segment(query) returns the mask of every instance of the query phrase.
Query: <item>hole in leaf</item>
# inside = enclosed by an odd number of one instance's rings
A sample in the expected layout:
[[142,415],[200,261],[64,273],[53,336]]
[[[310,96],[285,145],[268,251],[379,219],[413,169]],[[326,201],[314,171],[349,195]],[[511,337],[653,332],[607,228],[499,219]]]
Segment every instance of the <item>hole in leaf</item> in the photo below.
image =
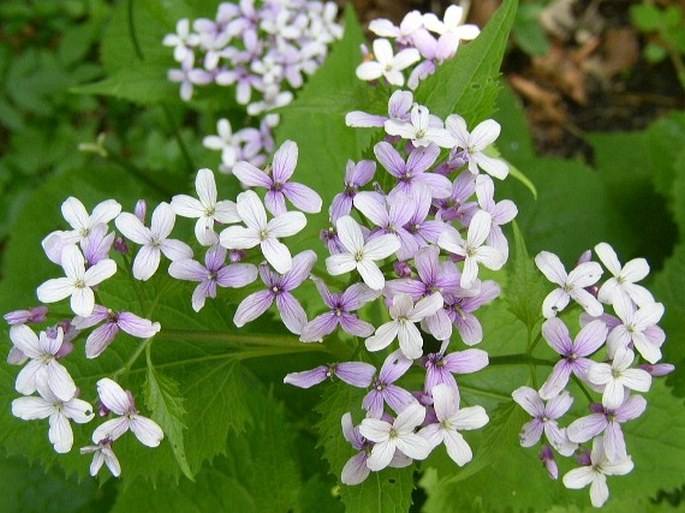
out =
[[395,478],[389,478],[387,482],[390,484],[395,484],[397,482]]

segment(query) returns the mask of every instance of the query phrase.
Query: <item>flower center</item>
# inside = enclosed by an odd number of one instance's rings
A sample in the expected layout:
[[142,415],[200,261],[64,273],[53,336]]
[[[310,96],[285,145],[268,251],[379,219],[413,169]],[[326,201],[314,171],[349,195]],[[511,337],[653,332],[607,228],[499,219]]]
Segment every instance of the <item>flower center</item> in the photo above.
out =
[[268,232],[266,229],[262,229],[259,233],[258,235],[260,240],[262,242],[269,238],[268,236]]
[[358,262],[362,262],[364,259],[364,255],[362,251],[357,251],[354,256],[355,261]]

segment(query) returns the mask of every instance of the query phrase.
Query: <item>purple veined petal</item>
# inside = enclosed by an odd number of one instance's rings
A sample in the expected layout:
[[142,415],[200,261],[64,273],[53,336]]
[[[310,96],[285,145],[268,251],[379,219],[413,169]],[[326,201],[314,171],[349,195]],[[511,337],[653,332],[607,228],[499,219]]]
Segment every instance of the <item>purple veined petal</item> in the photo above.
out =
[[387,282],[384,290],[386,294],[391,297],[402,293],[407,294],[415,301],[419,300],[423,296],[426,291],[426,286],[424,282],[412,279],[404,278],[402,279],[396,279]]
[[32,329],[24,324],[18,324],[10,327],[9,337],[13,344],[23,352],[28,357],[32,359],[40,358],[42,351],[39,338]]
[[337,307],[337,294],[332,294],[329,290],[324,280],[321,279],[315,276],[310,276],[310,278],[314,283],[318,291],[324,302],[328,307],[333,309]]
[[568,438],[575,443],[584,443],[600,434],[606,429],[608,422],[605,413],[594,413],[587,416],[579,418],[570,424],[567,429]]
[[171,202],[171,206],[175,213],[183,217],[192,218],[198,218],[204,216],[205,209],[199,200],[188,195],[181,194],[173,196]]
[[346,311],[353,311],[358,309],[365,305],[365,304],[378,298],[381,292],[372,289],[362,283],[355,283],[346,289],[340,296],[340,303]]
[[270,189],[265,196],[265,204],[267,208],[274,216],[278,216],[286,213],[287,209],[285,201],[285,196],[283,191]]
[[359,484],[366,480],[366,479],[370,473],[370,469],[367,465],[367,460],[368,456],[366,452],[362,451],[351,457],[344,466],[341,475],[341,481],[342,483],[350,486]]
[[84,317],[91,315],[94,308],[95,302],[94,293],[92,289],[88,287],[82,288],[74,288],[71,296],[70,305],[73,312],[77,315]]
[[338,193],[334,198],[330,210],[330,215],[333,222],[337,219],[343,216],[350,214],[353,203],[353,199],[345,193]]
[[233,319],[234,323],[237,327],[241,327],[261,316],[271,305],[274,299],[274,296],[270,290],[263,290],[251,294],[244,299],[240,304],[237,309]]
[[377,369],[370,364],[362,362],[343,362],[335,365],[335,375],[347,384],[357,387],[364,388],[370,386]]
[[650,303],[638,309],[634,316],[633,321],[636,330],[642,331],[653,325],[657,324],[661,319],[665,311],[662,303]]
[[413,179],[420,184],[425,184],[429,189],[432,197],[440,199],[443,198],[448,198],[452,193],[452,184],[449,179],[441,175],[427,172],[418,175]]
[[265,229],[267,225],[266,211],[260,199],[254,191],[249,190],[239,194],[237,198],[237,211],[239,216],[248,227],[254,230],[260,231]]
[[471,288],[476,282],[478,274],[478,264],[475,258],[471,257],[467,257],[464,261],[462,273],[460,280],[460,287],[466,289]]
[[74,230],[79,230],[89,227],[90,223],[90,217],[81,201],[71,195],[61,204],[61,211],[64,218]]
[[207,207],[215,205],[217,200],[217,190],[213,172],[207,168],[203,168],[198,171],[195,182],[196,190],[199,200],[203,206]]
[[38,360],[30,360],[20,371],[15,380],[15,390],[20,393],[26,395],[32,394],[36,391],[39,375],[44,372],[42,363]]
[[625,441],[619,422],[608,422],[604,434],[604,447],[606,456],[609,461],[614,462],[626,458],[627,455]]
[[[627,369],[623,371],[622,377],[622,381],[625,386],[633,390],[640,392],[647,392],[651,388],[652,378],[644,369]],[[620,404],[613,406],[613,408],[617,408]]]
[[544,425],[541,421],[536,418],[526,423],[522,428],[520,435],[520,442],[523,447],[531,447],[539,442],[539,441],[542,436]]
[[401,244],[399,239],[396,235],[390,234],[385,234],[368,241],[364,248],[364,256],[371,260],[381,260],[391,255],[400,249]]
[[447,225],[447,229],[439,236],[438,243],[439,247],[450,253],[456,254],[462,256],[466,256],[466,251],[464,248],[464,241],[457,230]]
[[276,239],[272,238],[269,238],[262,241],[260,245],[263,254],[268,263],[280,274],[284,274],[288,272],[292,269],[292,258],[287,246]]
[[164,255],[172,262],[183,259],[190,259],[193,255],[192,249],[185,243],[179,240],[167,239],[160,243],[159,247]]
[[371,336],[374,331],[373,325],[359,319],[355,315],[344,313],[339,318],[339,322],[343,330],[349,334],[363,338]]
[[290,182],[283,185],[283,191],[286,197],[292,202],[295,207],[304,212],[311,213],[320,213],[322,206],[322,199],[314,190],[302,184]]
[[374,147],[374,154],[383,167],[392,175],[398,178],[404,175],[406,168],[405,161],[393,146],[383,140],[382,142],[377,143]]
[[450,457],[457,465],[462,466],[472,460],[473,456],[472,450],[461,434],[453,430],[445,430],[444,438],[444,442],[447,452]]
[[647,402],[642,396],[634,395],[630,395],[620,407],[616,409],[614,413],[617,422],[624,422],[638,418],[646,410]]
[[288,291],[293,290],[303,283],[310,275],[312,269],[317,259],[317,255],[311,250],[306,250],[292,258],[292,267],[290,271],[284,275],[281,284],[283,289]]
[[398,414],[404,411],[408,407],[417,403],[416,398],[406,390],[395,385],[388,385],[383,392],[383,396],[388,405]]
[[287,139],[275,153],[272,166],[272,171],[274,182],[282,183],[288,181],[293,174],[298,161],[298,148],[295,142],[288,140]]
[[544,318],[551,318],[557,315],[557,313],[563,310],[570,303],[570,295],[560,288],[557,288],[548,294],[543,301],[542,309]]
[[431,390],[436,416],[441,423],[447,420],[450,420],[459,409],[459,395],[457,390],[447,384],[439,384]]
[[151,231],[145,227],[138,217],[130,213],[124,212],[116,216],[115,223],[118,230],[128,239],[138,244],[146,244],[151,239]]
[[33,420],[44,419],[50,416],[54,411],[54,405],[47,401],[41,397],[22,397],[13,400],[11,406],[12,415],[23,420]]
[[564,323],[564,322],[557,318],[551,318],[543,323],[541,331],[545,339],[552,348],[558,353],[562,355],[566,355],[573,350],[573,346],[568,329]]
[[603,345],[606,340],[608,332],[607,326],[600,320],[595,320],[583,327],[576,337],[576,338],[573,344],[573,352],[579,356],[586,356],[590,355],[599,349]]
[[595,262],[586,262],[579,265],[570,272],[568,276],[568,282],[572,284],[577,288],[581,288],[588,287],[595,284],[599,279],[603,273],[601,266]]
[[477,344],[481,342],[483,338],[483,332],[482,327],[478,319],[473,314],[465,312],[460,313],[462,314],[456,316],[455,325],[464,343],[469,346]]
[[341,417],[341,426],[344,438],[349,443],[357,450],[361,450],[364,444],[364,439],[360,434],[358,428],[355,428],[352,422],[351,414],[348,412]]
[[88,287],[94,286],[109,278],[115,274],[117,270],[117,265],[112,259],[103,259],[85,271],[83,276],[83,280]]
[[98,357],[113,341],[119,331],[119,328],[115,322],[109,322],[100,326],[91,332],[86,341],[85,350],[86,357],[90,359]]
[[443,307],[444,301],[442,295],[438,292],[436,292],[422,299],[417,302],[408,318],[411,322],[417,322],[426,317],[433,315]]
[[[375,290],[382,290],[386,282],[384,276],[377,265],[375,263],[368,260],[363,260],[356,263],[356,267],[363,280],[366,285]],[[396,237],[394,240],[398,240]]]
[[134,407],[129,396],[119,384],[108,378],[102,378],[97,383],[97,389],[100,400],[107,408],[109,410],[119,415],[124,415]]
[[201,281],[195,288],[191,297],[191,305],[194,311],[199,312],[204,307],[207,298],[215,298],[217,289],[215,281]]
[[443,368],[453,373],[462,374],[477,372],[485,368],[489,363],[488,353],[479,349],[467,349],[467,350],[455,352],[445,355],[443,359],[444,364]]
[[214,207],[214,213],[213,218],[217,221],[224,224],[233,223],[237,223],[241,221],[241,218],[238,213],[236,204],[234,202],[227,200],[221,200],[223,201],[218,201]]
[[327,366],[320,366],[313,369],[306,371],[290,373],[286,375],[283,381],[284,383],[306,389],[321,383],[329,377],[329,371]]
[[[349,253],[341,253],[327,257],[325,262],[327,271],[331,276],[335,276],[347,273],[353,270],[357,267],[357,263],[353,255]],[[378,290],[382,289],[381,285]]]
[[268,189],[272,187],[273,181],[271,177],[248,162],[244,161],[240,161],[233,167],[232,172],[242,184],[248,187],[263,187]]
[[153,236],[158,239],[166,239],[173,229],[175,221],[175,215],[173,210],[168,203],[162,202],[156,208],[153,212],[151,218],[151,226],[150,231]]
[[492,176],[501,180],[505,179],[508,175],[509,169],[508,165],[501,159],[491,157],[482,153],[473,156],[474,161],[485,171]]
[[435,338],[441,341],[448,340],[451,338],[453,330],[453,326],[448,315],[444,309],[439,309],[435,314],[425,317],[421,322],[426,324],[421,326]]
[[528,414],[534,417],[542,417],[544,414],[544,404],[536,391],[529,387],[522,386],[518,388],[512,393],[512,397],[516,403],[520,405]]
[[[422,174],[430,168],[436,161],[440,153],[440,148],[435,144],[430,143],[428,146],[416,148],[412,151],[407,160],[406,168],[413,174],[419,175]],[[445,195],[448,196],[451,194],[451,184],[450,182],[449,192]],[[448,181],[445,177],[441,177]]]
[[625,280],[632,283],[644,279],[649,273],[650,269],[647,261],[643,258],[636,258],[626,263],[623,268],[621,274]]
[[[400,452],[415,460],[422,460],[428,457],[432,449],[430,443],[425,438],[413,433],[409,433],[402,437],[398,437],[396,442],[397,448]],[[410,407],[405,410],[406,411],[412,407]]]
[[293,333],[298,335],[301,334],[303,329],[307,322],[307,316],[303,308],[293,295],[286,291],[282,291],[276,295],[276,304],[282,320],[287,329]]
[[83,277],[85,266],[85,260],[80,250],[75,244],[64,246],[61,255],[61,264],[67,277],[73,280],[80,279]]
[[139,280],[145,281],[151,278],[158,269],[161,257],[161,251],[159,247],[150,245],[146,245],[141,247],[134,260],[133,265],[133,277]]
[[565,359],[563,359],[556,363],[550,375],[541,388],[539,392],[540,397],[544,400],[551,399],[559,394],[564,389],[568,382],[574,365]]
[[157,447],[165,436],[159,425],[150,419],[139,415],[132,415],[130,421],[130,429],[142,444],[151,447]]
[[401,350],[406,357],[414,360],[420,358],[423,354],[423,340],[420,332],[416,325],[411,322],[401,322],[398,327],[398,338]]
[[398,326],[396,322],[388,322],[378,327],[374,335],[366,339],[365,343],[367,350],[372,352],[379,351],[387,347],[397,337],[398,331]]
[[384,400],[384,393],[373,387],[362,400],[362,406],[367,412],[367,417],[379,419],[383,416],[385,403]]
[[277,216],[267,223],[267,229],[270,236],[278,238],[291,236],[301,231],[306,225],[306,217],[300,212],[287,212]]
[[396,449],[396,444],[394,439],[375,444],[373,447],[371,453],[367,459],[367,467],[373,471],[379,471],[388,466],[391,462],[394,456]]
[[553,253],[542,251],[535,258],[535,262],[537,267],[545,276],[548,280],[555,284],[563,286],[566,282],[568,276],[559,258]]
[[481,246],[484,242],[490,232],[492,225],[492,218],[489,212],[482,210],[478,210],[472,219],[469,225],[467,238],[470,243],[475,246]]
[[338,236],[343,246],[351,253],[355,253],[363,249],[364,249],[364,238],[359,224],[350,216],[343,216],[337,220],[336,225]]
[[208,272],[207,269],[198,262],[188,258],[175,261],[170,264],[168,271],[171,276],[176,279],[192,281],[203,281],[206,277]]
[[348,127],[358,127],[362,128],[383,127],[387,118],[383,116],[370,114],[360,111],[354,111],[346,113],[345,122]]
[[570,408],[573,402],[573,398],[568,391],[563,391],[563,392],[549,400],[545,408],[545,417],[552,419],[557,419],[564,415]]
[[632,339],[635,349],[645,360],[651,364],[658,362],[663,357],[659,346],[651,342],[643,332],[632,332]]
[[544,425],[543,429],[547,439],[554,449],[564,456],[571,456],[577,450],[577,444],[570,442],[566,434],[566,430],[559,427],[556,421],[546,421]]
[[251,228],[247,228],[240,226],[229,226],[222,231],[219,237],[219,243],[224,247],[228,249],[249,249],[254,247],[261,243],[258,231]]
[[216,282],[220,287],[241,288],[253,282],[257,279],[258,274],[256,266],[249,264],[236,263],[222,268],[217,271],[216,278]]
[[377,226],[384,226],[389,224],[389,219],[386,198],[378,192],[366,191],[358,193],[354,198],[353,203],[356,209],[360,211],[363,215]]
[[609,409],[616,409],[623,402],[625,395],[623,384],[612,379],[606,383],[602,397],[602,404]]
[[413,363],[413,360],[406,358],[400,350],[396,350],[386,357],[379,373],[379,380],[383,383],[391,383],[396,381],[406,373]]
[[334,331],[338,324],[340,318],[332,312],[326,312],[316,317],[303,326],[300,336],[300,342],[321,342],[325,336],[330,335]]
[[160,324],[138,316],[129,312],[120,312],[117,317],[117,323],[121,330],[132,336],[139,338],[148,338],[153,336],[159,332],[161,328]]

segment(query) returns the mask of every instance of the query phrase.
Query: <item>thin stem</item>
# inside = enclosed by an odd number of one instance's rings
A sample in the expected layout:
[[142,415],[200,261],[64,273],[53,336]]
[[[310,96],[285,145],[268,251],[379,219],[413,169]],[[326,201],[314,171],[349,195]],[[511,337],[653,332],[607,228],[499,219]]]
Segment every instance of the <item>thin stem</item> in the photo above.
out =
[[592,403],[596,402],[589,393],[585,387],[580,379],[574,374],[572,374],[572,378],[577,385],[590,403]]
[[114,381],[115,379],[122,374],[129,372],[132,366],[140,355],[144,352],[149,345],[149,343],[153,338],[148,338],[143,340],[142,340],[135,352],[129,358],[121,368],[114,373],[113,377]]

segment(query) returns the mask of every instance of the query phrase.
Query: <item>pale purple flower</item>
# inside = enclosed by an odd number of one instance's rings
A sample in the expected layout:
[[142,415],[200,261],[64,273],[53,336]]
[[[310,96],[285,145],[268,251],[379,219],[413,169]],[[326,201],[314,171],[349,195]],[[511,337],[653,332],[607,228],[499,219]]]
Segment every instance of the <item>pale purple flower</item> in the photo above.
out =
[[87,454],[93,454],[93,459],[89,468],[90,476],[95,477],[105,463],[114,477],[119,477],[121,473],[121,467],[118,459],[112,449],[112,441],[105,439],[93,446],[88,446],[80,448],[80,452],[82,455]]
[[669,374],[675,370],[675,366],[671,364],[663,363],[661,364],[642,364],[638,365],[638,368],[644,370],[654,377],[661,377]]
[[281,274],[275,273],[267,266],[262,264],[259,269],[260,277],[267,288],[249,295],[241,302],[236,311],[233,321],[237,327],[241,327],[262,315],[275,301],[280,315],[286,327],[294,334],[301,334],[303,329],[307,322],[307,316],[303,308],[291,292],[301,284],[309,275],[316,261],[317,257],[313,251],[307,250],[292,258],[292,267],[288,272]]
[[345,188],[343,192],[336,194],[332,202],[330,212],[333,223],[339,218],[350,213],[353,203],[354,198],[360,188],[370,182],[375,173],[376,167],[376,162],[369,160],[362,160],[355,164],[352,160],[348,160],[346,167],[345,178],[344,182]]
[[316,317],[305,325],[299,340],[305,342],[321,341],[325,337],[331,333],[340,325],[345,332],[355,336],[365,338],[371,335],[374,330],[373,326],[367,322],[360,320],[357,315],[352,313],[367,303],[376,299],[381,291],[374,291],[364,284],[359,283],[351,285],[343,293],[331,293],[323,280],[312,277],[323,300],[330,310]]
[[556,480],[558,479],[558,467],[554,453],[550,445],[543,445],[539,455],[539,458],[543,464],[548,473],[548,475],[551,479]]
[[417,403],[413,403],[402,411],[397,417],[392,424],[381,419],[367,418],[363,420],[359,428],[360,434],[370,441],[375,443],[367,460],[367,465],[370,470],[377,471],[381,470],[389,465],[397,451],[415,460],[423,460],[430,454],[431,448],[428,441],[414,432],[415,428],[421,425],[426,415],[426,409]]
[[294,235],[302,230],[307,222],[305,216],[300,212],[287,212],[275,216],[267,222],[266,212],[260,199],[254,191],[248,190],[238,195],[237,202],[238,215],[247,226],[231,226],[221,231],[220,240],[221,245],[229,249],[248,249],[259,245],[262,252],[268,263],[279,273],[287,273],[293,265],[290,252],[286,246],[277,239]]
[[604,303],[609,304],[613,303],[613,294],[620,294],[629,298],[639,306],[643,306],[655,302],[652,294],[645,288],[635,283],[645,278],[650,270],[647,261],[643,258],[632,259],[622,267],[616,253],[608,243],[600,243],[595,246],[595,251],[600,260],[613,276],[603,283],[598,292],[598,299]]
[[423,353],[423,338],[416,324],[426,317],[434,314],[438,309],[442,308],[443,302],[442,296],[438,293],[433,294],[420,300],[415,304],[410,295],[402,293],[393,297],[389,312],[393,320],[378,327],[374,335],[366,339],[365,344],[367,349],[372,352],[379,351],[385,348],[398,337],[402,353],[408,358],[414,360],[421,357]]
[[353,426],[351,414],[348,412],[343,415],[341,419],[341,424],[344,437],[358,452],[348,460],[343,468],[341,475],[341,483],[348,485],[354,485],[362,483],[368,477],[370,470],[366,463],[371,450],[372,444],[361,435],[358,427]]
[[344,274],[356,269],[360,274],[365,283],[374,290],[381,290],[385,284],[385,279],[375,261],[384,259],[399,250],[401,246],[399,238],[392,234],[381,235],[365,242],[361,227],[351,216],[343,216],[336,221],[336,226],[339,239],[346,252],[332,255],[325,260],[328,273],[333,276]]
[[442,175],[426,172],[434,164],[440,153],[440,148],[434,144],[416,148],[410,153],[406,161],[389,143],[383,141],[374,145],[374,153],[380,164],[394,177],[398,180],[396,189],[409,194],[417,184],[421,184],[429,188],[433,197],[438,198],[448,197],[452,191],[452,185],[449,179]]
[[414,200],[403,193],[399,193],[392,198],[387,197],[377,192],[365,191],[357,194],[353,201],[355,208],[374,224],[378,227],[372,231],[369,241],[386,234],[396,235],[400,241],[400,249],[396,252],[400,260],[412,259],[418,249],[418,243],[405,227],[415,210]]
[[573,398],[566,390],[545,403],[534,389],[525,386],[517,388],[512,394],[513,400],[534,418],[524,425],[520,437],[522,447],[530,447],[539,442],[543,432],[552,446],[564,456],[570,456],[575,450],[577,445],[569,440],[565,429],[559,428],[557,420],[569,410],[573,402]]
[[446,10],[442,21],[440,21],[434,13],[427,13],[423,15],[423,22],[425,27],[429,30],[438,34],[444,34],[449,33],[457,35],[460,40],[471,40],[476,38],[480,34],[480,29],[475,25],[463,23],[466,18],[466,12],[463,7],[456,5],[450,5]]
[[414,40],[414,45],[419,51],[421,55],[425,60],[418,64],[412,71],[408,80],[407,84],[410,89],[415,90],[421,81],[434,73],[439,65],[445,61],[454,57],[459,45],[459,37],[451,33],[446,33],[436,38],[431,35],[428,31],[423,30],[416,33]]
[[384,125],[387,134],[395,136],[399,136],[404,139],[409,139],[415,147],[422,147],[430,145],[432,143],[442,148],[451,148],[455,146],[456,141],[449,131],[444,128],[441,121],[437,118],[431,117],[429,111],[425,106],[419,105],[413,105],[410,115],[410,121],[401,121],[393,119],[387,120]]
[[546,400],[550,399],[560,393],[565,387],[572,373],[585,381],[588,369],[594,362],[586,357],[598,350],[605,342],[608,330],[604,323],[599,320],[594,321],[584,326],[572,342],[569,332],[564,322],[557,318],[550,318],[542,326],[542,335],[548,343],[562,358],[554,367],[551,374],[540,389],[540,397]]
[[603,272],[600,265],[595,262],[583,262],[575,268],[568,274],[559,258],[555,254],[542,250],[535,258],[536,265],[549,281],[560,286],[548,294],[543,302],[542,311],[545,318],[554,317],[566,307],[572,298],[587,312],[592,316],[597,317],[603,313],[603,307],[595,297],[585,289],[595,284],[599,279]]
[[482,169],[487,173],[496,178],[505,179],[509,171],[508,165],[502,160],[485,155],[484,150],[493,143],[499,136],[501,128],[498,122],[491,119],[486,120],[477,125],[473,132],[469,133],[464,119],[455,113],[446,118],[445,124],[450,134],[456,142],[453,146],[457,146],[465,150],[465,157],[468,162],[468,168],[471,173],[478,174],[478,168]]
[[92,228],[88,236],[81,241],[81,245],[86,263],[87,267],[91,267],[108,257],[111,248],[114,242],[115,236],[114,232],[108,233],[108,226],[102,223],[98,223]]
[[481,342],[483,338],[483,331],[482,326],[477,318],[473,313],[485,304],[489,304],[500,295],[501,290],[499,285],[494,280],[487,280],[480,283],[480,288],[474,285],[473,289],[467,291],[463,289],[457,293],[453,293],[444,294],[444,309],[455,327],[456,327],[464,343],[469,346],[477,344]]
[[158,333],[161,328],[160,324],[140,317],[130,312],[121,311],[115,312],[103,306],[96,305],[91,315],[87,317],[78,316],[72,321],[72,325],[79,330],[90,328],[104,322],[90,333],[86,341],[85,350],[86,356],[90,359],[98,357],[113,341],[117,334],[122,331],[134,337],[146,339],[152,337]]
[[202,143],[204,147],[212,150],[221,151],[221,159],[224,167],[231,170],[238,160],[238,153],[237,149],[239,144],[238,133],[234,134],[229,119],[222,118],[217,121],[217,129],[218,135],[210,135],[204,137]]
[[447,222],[458,220],[463,226],[467,226],[478,208],[476,201],[467,201],[475,194],[476,183],[474,175],[468,171],[464,171],[453,181],[451,195],[443,199],[438,199],[434,202],[438,208],[435,215],[435,219]]
[[48,438],[57,453],[66,453],[71,450],[73,443],[73,432],[69,420],[82,424],[89,422],[93,419],[94,415],[91,405],[85,401],[77,398],[73,395],[67,399],[60,398],[44,383],[38,383],[38,391],[41,397],[24,397],[13,400],[11,406],[13,415],[25,420],[49,419],[49,427]]
[[208,249],[205,256],[205,265],[191,259],[183,259],[172,262],[169,268],[169,274],[176,279],[199,282],[192,295],[192,307],[198,313],[204,306],[206,298],[217,298],[217,287],[241,288],[256,280],[258,272],[256,266],[249,264],[236,263],[226,266],[227,249],[215,244]]
[[615,462],[609,461],[606,454],[602,438],[597,436],[593,441],[593,446],[590,458],[591,460],[590,464],[570,471],[563,476],[563,483],[566,488],[573,489],[580,489],[590,484],[590,496],[592,505],[597,508],[601,507],[609,497],[609,491],[606,482],[606,475],[624,475],[630,472],[634,465],[629,455]]
[[506,255],[494,247],[484,244],[492,228],[492,216],[484,210],[479,210],[473,217],[467,231],[467,238],[463,239],[457,230],[448,230],[442,233],[438,241],[439,246],[449,252],[464,257],[464,266],[459,285],[463,288],[471,288],[477,279],[478,271],[478,265],[481,264],[492,270],[500,270],[506,260]]
[[70,304],[74,313],[85,317],[91,314],[95,304],[94,293],[92,288],[115,274],[117,269],[116,263],[110,259],[105,259],[86,269],[85,260],[81,252],[76,245],[68,245],[62,251],[61,264],[65,273],[65,277],[48,280],[39,286],[36,292],[39,300],[44,303],[52,303],[71,297]]
[[[428,244],[436,244],[441,234],[447,229],[446,225],[443,221],[434,219],[427,219],[432,207],[432,194],[429,188],[422,185],[412,188],[410,196],[415,206],[413,213],[405,227],[414,238],[421,249]],[[393,197],[394,189],[389,195]]]
[[457,389],[446,384],[440,384],[432,388],[433,406],[437,419],[437,423],[432,423],[421,429],[419,435],[427,439],[433,448],[443,442],[450,457],[457,465],[462,466],[469,462],[473,458],[472,450],[459,431],[479,429],[487,424],[489,420],[483,406],[473,406],[459,409],[460,396]]
[[3,315],[4,320],[11,326],[14,325],[32,323],[41,323],[45,321],[48,310],[47,306],[43,305],[23,310],[18,310],[7,313]]
[[158,424],[147,417],[141,416],[136,408],[132,394],[128,391],[124,391],[120,385],[108,378],[102,378],[97,383],[97,388],[100,401],[108,411],[120,416],[105,422],[96,428],[92,436],[93,443],[98,444],[106,440],[113,442],[130,429],[141,443],[149,447],[157,447],[164,437],[164,433]]
[[367,388],[372,382],[376,369],[373,365],[362,362],[342,362],[333,364],[322,366],[306,371],[289,373],[285,377],[283,382],[301,388],[307,389],[335,376],[347,384],[360,388]]
[[133,242],[142,246],[133,261],[133,275],[136,279],[145,281],[152,277],[159,267],[162,253],[173,262],[177,260],[191,258],[193,253],[191,248],[182,241],[168,238],[175,224],[175,216],[174,211],[168,203],[162,202],[157,206],[152,214],[150,228],[145,227],[137,215],[126,212],[119,214],[115,221],[116,227],[125,237]]
[[613,307],[620,321],[610,332],[607,342],[609,357],[613,357],[619,347],[627,348],[631,343],[644,359],[653,364],[659,361],[662,357],[661,348],[665,340],[665,332],[657,325],[664,313],[664,307],[662,303],[647,303],[637,309],[627,295],[618,293],[613,295]]
[[396,40],[400,45],[411,45],[412,41],[412,36],[419,30],[423,28],[423,16],[419,11],[414,10],[407,13],[401,22],[399,27],[395,26],[389,19],[381,18],[372,20],[369,24],[369,30],[378,36],[385,38],[391,38]]
[[114,200],[107,200],[100,203],[94,207],[92,214],[88,214],[82,202],[74,197],[70,197],[61,204],[61,211],[64,218],[71,226],[72,230],[67,232],[61,232],[67,243],[73,243],[84,240],[90,234],[93,227],[99,224],[107,224],[117,216],[121,210],[121,205]]
[[478,203],[481,209],[491,214],[492,226],[487,239],[488,244],[494,247],[507,256],[509,251],[507,240],[501,228],[501,226],[510,222],[517,216],[518,210],[515,204],[510,200],[505,199],[499,202],[495,202],[494,197],[494,181],[487,175],[478,175],[476,178],[476,194],[478,199]]
[[467,374],[476,372],[481,370],[489,365],[489,360],[487,352],[479,349],[469,349],[462,351],[456,351],[445,355],[446,344],[439,353],[431,353],[425,356],[421,361],[426,370],[426,377],[424,386],[424,390],[429,393],[435,387],[440,384],[446,384],[456,389],[458,385],[453,374]]
[[262,100],[250,103],[247,107],[247,113],[251,116],[255,116],[267,111],[279,108],[287,105],[292,102],[294,96],[292,92],[288,91],[281,91],[277,86],[273,85],[265,88],[263,92],[263,98]]
[[399,379],[407,372],[413,363],[413,361],[405,357],[399,349],[387,356],[379,372],[378,376],[374,378],[371,384],[371,389],[364,398],[362,404],[363,408],[368,411],[368,416],[374,418],[381,418],[383,414],[385,402],[397,413],[401,412],[410,405],[415,403],[416,399],[406,390],[393,383]]
[[630,367],[634,359],[634,352],[619,346],[611,363],[593,363],[587,371],[586,377],[589,382],[598,386],[604,386],[602,404],[609,409],[616,409],[623,403],[626,389],[634,390],[640,392],[646,392],[650,389],[652,378],[645,370]]
[[189,54],[181,64],[181,69],[170,69],[167,73],[167,78],[169,81],[181,84],[180,91],[181,100],[188,101],[192,98],[194,85],[205,85],[211,83],[214,79],[214,74],[199,68],[194,68],[194,55]]
[[233,173],[246,187],[263,187],[268,189],[265,198],[265,205],[273,215],[280,215],[287,212],[285,201],[286,197],[295,207],[304,212],[311,213],[317,213],[321,211],[322,201],[319,195],[312,189],[304,185],[288,181],[293,175],[298,160],[298,146],[292,141],[285,141],[275,153],[269,173],[264,172],[247,162],[238,162],[233,169]]
[[401,50],[395,55],[393,51],[391,43],[386,39],[376,39],[373,43],[373,56],[375,60],[371,60],[364,62],[357,67],[356,71],[356,75],[359,79],[367,81],[376,80],[383,76],[389,84],[399,86],[404,85],[404,76],[402,71],[410,66],[420,60],[420,53],[414,48],[409,48]]
[[353,111],[346,114],[346,125],[352,127],[360,127],[364,128],[379,127],[384,127],[385,122],[389,119],[394,119],[398,121],[410,121],[410,113],[413,103],[413,94],[409,91],[404,91],[398,90],[391,95],[388,102],[388,116],[375,115],[366,113],[361,111]]
[[638,418],[646,410],[647,402],[642,396],[630,395],[617,409],[608,409],[598,404],[591,405],[592,413],[587,416],[577,419],[568,426],[567,433],[570,440],[577,443],[583,443],[603,433],[603,442],[606,453],[607,459],[612,462],[623,459],[627,456],[625,441],[620,424]]
[[199,42],[197,34],[191,33],[190,30],[190,21],[186,17],[178,21],[176,25],[176,33],[166,35],[163,40],[162,44],[165,46],[174,48],[174,59],[178,62],[183,62],[190,57],[191,59],[193,55],[193,49]]

